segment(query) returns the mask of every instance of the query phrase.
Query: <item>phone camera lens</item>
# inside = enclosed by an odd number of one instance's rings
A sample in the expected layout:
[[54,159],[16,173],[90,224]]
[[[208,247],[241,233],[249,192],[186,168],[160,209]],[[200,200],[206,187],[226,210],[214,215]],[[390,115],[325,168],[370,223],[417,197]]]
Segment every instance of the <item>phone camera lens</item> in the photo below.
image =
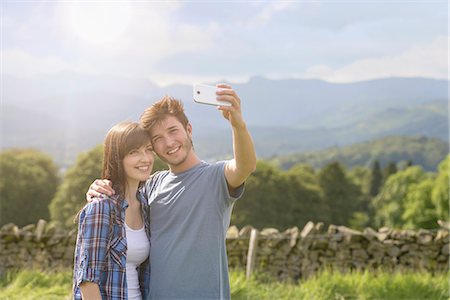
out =
[[200,94],[200,91],[197,91],[197,94]]

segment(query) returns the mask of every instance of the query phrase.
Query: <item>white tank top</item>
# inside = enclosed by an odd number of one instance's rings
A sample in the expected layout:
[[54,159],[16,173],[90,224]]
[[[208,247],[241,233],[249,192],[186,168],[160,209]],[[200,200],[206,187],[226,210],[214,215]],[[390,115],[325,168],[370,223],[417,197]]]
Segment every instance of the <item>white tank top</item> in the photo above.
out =
[[124,221],[126,230],[127,248],[126,270],[126,274],[128,293],[128,299],[142,300],[142,294],[141,296],[139,281],[137,267],[149,257],[150,248],[150,244],[145,232],[145,228],[143,227],[137,230],[131,229]]

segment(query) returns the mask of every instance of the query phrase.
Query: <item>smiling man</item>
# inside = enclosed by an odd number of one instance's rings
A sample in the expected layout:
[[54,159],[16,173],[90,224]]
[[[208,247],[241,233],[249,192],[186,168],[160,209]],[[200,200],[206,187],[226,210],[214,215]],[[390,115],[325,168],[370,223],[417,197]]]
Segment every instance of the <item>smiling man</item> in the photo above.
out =
[[[230,221],[233,204],[242,195],[244,182],[256,166],[256,156],[252,140],[242,116],[240,100],[236,93],[229,85],[220,84],[217,93],[217,100],[228,102],[232,105],[217,107],[232,126],[234,159],[209,164],[201,160],[194,151],[192,139],[192,127],[185,115],[181,101],[166,97],[147,108],[141,117],[141,124],[149,130],[154,150],[159,157],[168,164],[170,170],[157,173],[145,185],[144,192],[151,206],[151,260],[150,299],[229,299],[230,295],[225,237]],[[109,185],[103,181],[95,181],[88,194],[92,196],[111,192]]]

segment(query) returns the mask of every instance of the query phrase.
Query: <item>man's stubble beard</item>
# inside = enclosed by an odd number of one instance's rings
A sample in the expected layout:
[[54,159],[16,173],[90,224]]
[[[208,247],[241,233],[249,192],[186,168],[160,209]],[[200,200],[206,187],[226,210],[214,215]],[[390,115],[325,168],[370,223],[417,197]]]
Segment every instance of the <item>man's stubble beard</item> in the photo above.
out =
[[187,136],[183,143],[181,149],[178,151],[185,151],[185,153],[183,157],[178,161],[174,161],[172,162],[164,156],[158,155],[161,160],[170,166],[178,166],[184,163],[187,159],[190,153],[190,151],[194,151],[194,148],[192,140],[188,137]]

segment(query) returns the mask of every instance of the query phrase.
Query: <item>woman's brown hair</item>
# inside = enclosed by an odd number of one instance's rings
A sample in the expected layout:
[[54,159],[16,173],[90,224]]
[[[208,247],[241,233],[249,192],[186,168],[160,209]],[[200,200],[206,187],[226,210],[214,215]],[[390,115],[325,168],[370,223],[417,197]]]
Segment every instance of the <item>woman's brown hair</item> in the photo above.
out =
[[126,184],[126,176],[124,171],[122,162],[125,156],[132,150],[147,144],[150,143],[150,133],[137,123],[125,121],[117,124],[111,128],[107,134],[104,142],[103,161],[102,178],[107,179],[111,181],[116,194],[121,198],[123,198],[125,194]]

